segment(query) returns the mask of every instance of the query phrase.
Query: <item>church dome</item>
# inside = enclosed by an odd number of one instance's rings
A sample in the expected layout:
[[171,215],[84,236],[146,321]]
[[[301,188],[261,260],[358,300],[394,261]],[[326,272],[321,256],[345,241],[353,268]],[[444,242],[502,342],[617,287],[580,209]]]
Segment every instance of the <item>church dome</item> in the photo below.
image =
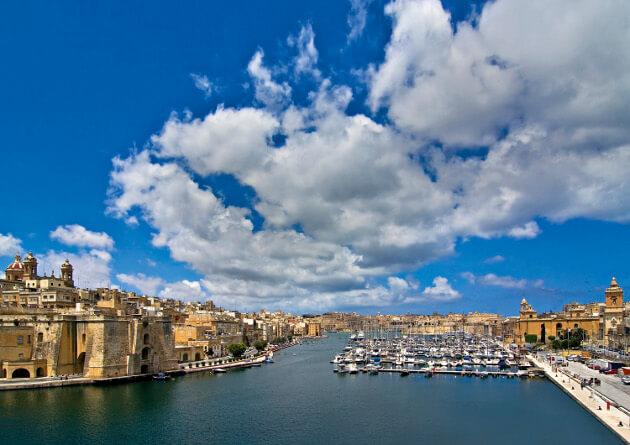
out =
[[16,255],[13,263],[12,263],[8,266],[6,270],[24,270],[24,266],[21,259],[20,255]]

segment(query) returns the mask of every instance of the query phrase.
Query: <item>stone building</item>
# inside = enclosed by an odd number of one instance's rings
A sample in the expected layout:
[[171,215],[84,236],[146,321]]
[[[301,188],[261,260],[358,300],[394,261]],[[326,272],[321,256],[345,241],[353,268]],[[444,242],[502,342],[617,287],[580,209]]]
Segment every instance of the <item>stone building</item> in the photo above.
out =
[[2,378],[49,376],[68,374],[81,374],[86,377],[98,379],[160,372],[176,368],[173,333],[170,320],[157,318],[125,317],[101,315],[68,315],[56,313],[46,313],[40,310],[32,310],[27,312],[0,315],[0,367]]
[[579,329],[583,329],[586,335],[585,340],[593,339],[597,339],[599,335],[599,325],[600,321],[599,316],[588,315],[583,311],[575,311],[550,314],[539,314],[524,298],[521,303],[520,314],[515,327],[512,341],[518,344],[525,344],[525,339],[527,335],[533,334],[537,336],[537,341],[543,343],[547,343],[550,336],[558,338],[568,332]]
[[624,348],[628,345],[628,329],[626,329],[623,289],[618,285],[616,280],[613,276],[610,286],[605,292],[605,302],[584,304],[576,303],[565,304],[562,312],[540,314],[524,299],[522,299],[519,317],[508,319],[505,324],[504,333],[510,333],[504,337],[507,342],[513,342],[521,345],[525,343],[525,336],[529,334],[535,334],[538,341],[543,343],[548,342],[548,337],[553,336],[557,338],[569,331],[583,329],[585,334],[584,340],[611,347]]
[[308,336],[317,337],[317,336],[321,336],[321,324],[317,322],[306,322],[305,334]]
[[38,265],[37,260],[30,251],[22,262],[21,255],[16,255],[14,260],[5,270],[5,279],[0,281],[0,291],[2,295],[0,302],[1,307],[41,308],[50,309],[64,309],[73,308],[79,300],[78,290],[74,288],[73,273],[73,268],[67,259],[60,267],[61,276],[57,278],[52,272],[51,277],[38,275]]

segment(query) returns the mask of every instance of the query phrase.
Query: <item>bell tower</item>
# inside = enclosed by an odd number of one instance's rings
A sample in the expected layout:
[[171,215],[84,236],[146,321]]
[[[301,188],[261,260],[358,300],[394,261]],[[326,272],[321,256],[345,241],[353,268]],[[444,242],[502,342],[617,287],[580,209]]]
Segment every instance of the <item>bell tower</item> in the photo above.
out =
[[623,289],[617,284],[615,276],[613,277],[609,288],[606,289],[605,294],[605,303],[606,307],[612,307],[619,308],[623,307]]
[[24,267],[24,280],[37,278],[37,260],[30,251],[27,256],[23,261]]
[[537,316],[537,311],[533,310],[532,306],[527,302],[525,298],[524,297],[521,303],[520,316],[521,319],[532,318],[536,318]]
[[73,276],[73,268],[68,259],[67,258],[63,264],[62,264],[60,269],[61,273],[61,278],[64,282],[65,285],[69,287],[74,287]]
[[619,329],[620,325],[623,326],[624,313],[623,302],[623,290],[617,283],[615,278],[613,277],[609,288],[605,290],[604,326],[604,332],[603,330],[605,345],[610,346],[619,347],[620,345],[622,334],[620,337]]

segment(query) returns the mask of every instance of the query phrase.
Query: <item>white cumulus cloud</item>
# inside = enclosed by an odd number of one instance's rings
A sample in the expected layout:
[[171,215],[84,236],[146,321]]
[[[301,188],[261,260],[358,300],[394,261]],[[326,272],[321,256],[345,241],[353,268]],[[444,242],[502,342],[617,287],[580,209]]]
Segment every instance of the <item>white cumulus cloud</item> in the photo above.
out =
[[114,246],[114,241],[111,236],[104,232],[93,232],[78,224],[70,224],[72,225],[59,226],[53,231],[50,232],[50,238],[70,246],[85,247],[91,247],[99,249],[111,250]]
[[15,237],[9,233],[5,235],[0,233],[0,256],[11,256],[17,254],[21,251],[21,240]]
[[132,286],[142,293],[149,296],[156,296],[158,289],[167,283],[162,278],[147,276],[142,273],[132,274],[134,275],[122,273],[115,275],[119,282]]
[[[623,18],[630,15],[630,2],[529,2],[498,0],[487,3],[475,21],[453,25],[439,0],[396,0],[385,7],[394,25],[383,62],[368,69],[368,101],[374,111],[384,108],[389,120],[382,122],[370,115],[346,112],[353,99],[351,87],[333,84],[321,71],[305,105],[292,103],[288,67],[293,66],[296,74],[315,71],[318,57],[315,35],[310,24],[288,42],[298,49],[298,56],[276,69],[264,66],[262,49],[255,52],[247,68],[255,86],[255,103],[250,107],[220,107],[201,117],[172,115],[143,151],[115,159],[107,211],[121,219],[142,218],[154,231],[153,246],[167,248],[175,260],[184,262],[201,274],[200,289],[227,306],[258,307],[274,305],[301,308],[329,308],[347,305],[386,305],[409,301],[450,301],[462,296],[441,276],[421,292],[410,289],[411,283],[395,277],[378,286],[378,280],[406,273],[454,252],[457,244],[474,237],[532,239],[541,233],[539,221],[561,223],[574,217],[630,223],[630,112],[630,59],[626,56],[630,33]],[[219,193],[197,183],[196,176],[229,175],[254,191],[253,207],[264,223],[255,231],[251,209],[225,205]],[[511,288],[539,283],[492,275],[467,277],[483,285]],[[278,148],[271,142],[275,135],[283,135],[284,144]]]
[[273,78],[271,70],[263,64],[264,51],[260,48],[253,56],[248,65],[247,70],[249,74],[254,82],[255,93],[255,97],[257,101],[265,106],[276,110],[284,106],[290,102],[292,87],[286,82],[276,82]]
[[435,301],[442,302],[454,300],[458,299],[462,296],[460,292],[452,288],[448,281],[446,277],[436,276],[433,281],[433,286],[429,286],[424,289],[422,293],[422,296],[430,300]]

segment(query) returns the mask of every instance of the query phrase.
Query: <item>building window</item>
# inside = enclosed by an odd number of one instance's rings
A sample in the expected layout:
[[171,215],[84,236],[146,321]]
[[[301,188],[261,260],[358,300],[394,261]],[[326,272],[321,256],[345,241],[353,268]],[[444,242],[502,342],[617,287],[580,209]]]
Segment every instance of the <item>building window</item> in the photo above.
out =
[[27,338],[27,343],[30,344],[31,344],[31,335],[28,335]]
[[22,345],[23,343],[23,337],[22,335],[18,335],[17,338],[17,343],[18,345]]
[[18,355],[18,359],[21,359],[19,360],[23,359],[23,353],[19,353]]
[[43,332],[42,334],[41,332],[37,334],[37,339],[38,343],[41,342],[43,342]]

